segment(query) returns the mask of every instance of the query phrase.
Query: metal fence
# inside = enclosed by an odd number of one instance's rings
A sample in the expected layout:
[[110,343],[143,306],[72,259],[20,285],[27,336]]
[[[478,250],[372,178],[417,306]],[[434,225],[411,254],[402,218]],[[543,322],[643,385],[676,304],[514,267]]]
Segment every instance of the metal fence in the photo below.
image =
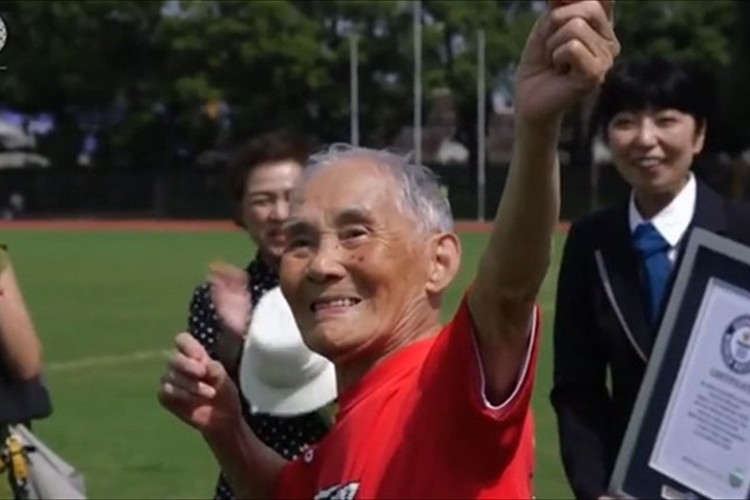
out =
[[[118,218],[207,219],[221,219],[229,217],[230,209],[226,180],[223,171],[130,171],[67,169],[21,169],[0,171],[0,208],[4,207],[12,194],[20,194],[24,201],[23,218],[64,218],[73,217]],[[625,199],[627,188],[609,167],[603,170],[597,195],[593,196],[590,175],[586,170],[562,167],[563,200],[562,215],[564,219],[576,218],[591,210],[594,198],[605,204]],[[476,170],[465,165],[433,167],[447,190],[456,219],[475,220],[478,212]],[[502,192],[507,170],[507,165],[488,165],[486,178],[485,213],[489,219],[493,216]]]

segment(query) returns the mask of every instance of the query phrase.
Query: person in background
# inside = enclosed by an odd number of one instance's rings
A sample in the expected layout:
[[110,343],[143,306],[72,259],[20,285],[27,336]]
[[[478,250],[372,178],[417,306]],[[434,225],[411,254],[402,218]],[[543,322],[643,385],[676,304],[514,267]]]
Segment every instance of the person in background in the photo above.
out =
[[[32,421],[48,417],[53,412],[48,391],[42,380],[43,356],[42,344],[38,335],[20,287],[6,246],[0,243],[0,448],[5,452],[6,441],[12,432],[12,426],[22,424],[31,429]],[[23,484],[14,476],[15,468],[10,468],[6,473],[14,498],[24,498]]]
[[640,387],[680,257],[692,227],[699,227],[750,245],[750,207],[726,200],[695,177],[691,170],[698,155],[702,152],[708,125],[709,107],[704,99],[705,91],[690,66],[659,58],[647,58],[617,65],[609,74],[598,98],[596,115],[617,170],[631,188],[629,199],[573,222],[564,249],[557,288],[554,334],[554,380],[550,398],[556,413],[562,459],[568,480],[576,498],[593,499],[607,495],[609,480]]
[[[244,339],[251,319],[251,306],[255,306],[265,293],[279,285],[278,266],[285,243],[282,227],[289,215],[289,199],[292,188],[299,177],[311,151],[311,141],[304,137],[287,132],[271,132],[252,138],[238,150],[229,165],[228,175],[234,223],[245,231],[257,251],[244,270],[222,263],[212,264],[209,279],[195,288],[189,307],[188,330],[203,346],[211,357],[221,362],[236,384]],[[263,442],[288,459],[295,457],[303,447],[319,440],[327,431],[330,417],[320,412],[281,417],[252,411],[249,403],[242,397],[242,411],[245,421]],[[216,500],[228,500],[235,497],[224,476],[220,475],[215,492]]]

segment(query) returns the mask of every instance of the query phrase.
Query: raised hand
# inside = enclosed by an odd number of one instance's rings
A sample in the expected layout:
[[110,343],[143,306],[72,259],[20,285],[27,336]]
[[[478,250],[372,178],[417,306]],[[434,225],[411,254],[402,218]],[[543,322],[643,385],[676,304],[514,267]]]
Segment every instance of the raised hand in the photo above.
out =
[[210,274],[208,279],[211,284],[210,293],[217,315],[224,330],[241,338],[245,336],[249,325],[251,312],[251,298],[248,290],[249,276],[245,271],[229,264],[219,262],[209,265]]
[[187,333],[180,333],[175,340],[176,351],[168,361],[167,370],[161,380],[158,396],[161,405],[182,420],[203,433],[208,434],[237,424],[242,420],[239,394],[234,384],[229,378],[223,366],[218,362],[211,359],[203,347],[194,337]]
[[614,0],[583,0],[575,2],[568,0],[557,0],[550,2],[552,9],[538,20],[526,44],[516,76],[516,95],[515,110],[517,118],[524,120],[528,123],[547,124],[554,125],[566,111],[598,86],[602,82],[620,51],[620,46],[613,29],[612,19]]

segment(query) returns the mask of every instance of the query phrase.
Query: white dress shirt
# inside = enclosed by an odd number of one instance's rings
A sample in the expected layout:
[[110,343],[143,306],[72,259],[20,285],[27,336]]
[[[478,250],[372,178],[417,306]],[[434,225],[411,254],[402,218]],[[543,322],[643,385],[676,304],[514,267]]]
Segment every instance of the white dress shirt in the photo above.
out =
[[692,220],[695,210],[697,194],[697,184],[692,172],[688,181],[681,191],[668,205],[649,220],[644,219],[636,206],[634,193],[631,193],[629,208],[629,224],[632,235],[638,225],[645,222],[651,222],[665,240],[669,243],[670,247],[668,254],[671,263],[674,264],[677,256],[678,248]]

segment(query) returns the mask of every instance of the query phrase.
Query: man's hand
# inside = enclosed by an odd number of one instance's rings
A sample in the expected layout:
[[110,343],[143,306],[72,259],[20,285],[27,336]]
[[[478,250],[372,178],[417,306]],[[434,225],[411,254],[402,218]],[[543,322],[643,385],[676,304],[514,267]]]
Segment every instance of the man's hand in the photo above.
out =
[[248,290],[249,276],[245,271],[229,264],[223,263],[214,263],[209,266],[210,274],[208,279],[211,285],[210,291],[212,300],[219,320],[224,330],[240,338],[245,336],[249,325],[251,313],[251,298]]
[[182,420],[206,435],[239,425],[242,421],[241,410],[238,391],[220,363],[211,359],[201,344],[188,333],[181,333],[176,337],[175,344],[177,349],[168,362],[168,370],[162,378],[158,398],[163,406]]
[[621,49],[612,27],[613,0],[584,0],[576,2],[561,2],[557,1],[549,12],[538,20],[526,44],[516,76],[516,118],[530,123],[543,124],[558,123],[564,113],[599,85],[604,79]]
[[163,406],[182,420],[201,432],[217,460],[221,469],[238,498],[271,498],[280,473],[287,461],[265,445],[253,434],[242,415],[238,391],[221,364],[211,359],[200,343],[188,333],[181,333],[176,338],[177,351],[169,360],[167,373],[162,377],[158,398]]

